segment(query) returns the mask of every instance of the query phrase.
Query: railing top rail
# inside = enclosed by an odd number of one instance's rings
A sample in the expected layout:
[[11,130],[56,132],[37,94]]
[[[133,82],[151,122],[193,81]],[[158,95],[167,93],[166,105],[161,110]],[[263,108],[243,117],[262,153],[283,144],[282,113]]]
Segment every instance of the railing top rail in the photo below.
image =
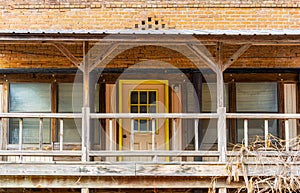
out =
[[[124,119],[141,118],[158,119],[158,118],[165,119],[170,118],[177,119],[175,118],[182,119],[207,119],[216,118],[220,117],[218,113],[145,113],[141,114],[137,113],[91,113],[90,116],[93,119],[118,119],[122,118]],[[271,113],[226,113],[226,118],[235,119],[300,119],[300,114],[293,114]],[[0,118],[82,118],[82,113],[0,113]]]
[[118,119],[123,118],[123,119],[142,118],[156,119],[159,118],[164,119],[171,118],[190,119],[203,119],[218,118],[219,115],[216,113],[140,113],[142,114],[136,113],[91,113],[90,116],[94,119]]
[[82,114],[80,113],[0,113],[0,118],[81,118],[82,116]]
[[226,118],[237,119],[300,119],[300,114],[294,114],[270,113],[226,113]]

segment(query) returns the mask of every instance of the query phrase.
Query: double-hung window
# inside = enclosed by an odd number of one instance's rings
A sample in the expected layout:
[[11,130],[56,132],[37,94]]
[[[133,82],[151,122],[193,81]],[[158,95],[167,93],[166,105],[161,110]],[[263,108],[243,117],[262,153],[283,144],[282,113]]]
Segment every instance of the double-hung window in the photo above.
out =
[[[51,83],[11,83],[9,89],[10,89],[9,102],[9,112],[22,113],[51,113]],[[38,118],[23,118],[22,139],[23,144],[35,144],[39,143],[39,124],[40,122]],[[9,144],[17,144],[19,141],[19,118],[13,118],[9,120]],[[46,118],[43,121],[43,143],[51,143],[51,123],[50,119]]]

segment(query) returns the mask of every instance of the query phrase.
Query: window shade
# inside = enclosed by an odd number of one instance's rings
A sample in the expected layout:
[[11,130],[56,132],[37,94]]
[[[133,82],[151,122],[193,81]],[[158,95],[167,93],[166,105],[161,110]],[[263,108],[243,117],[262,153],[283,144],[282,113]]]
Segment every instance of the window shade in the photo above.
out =
[[278,111],[277,92],[277,83],[263,83],[259,82],[261,83],[236,83],[236,102],[237,112],[276,112]]

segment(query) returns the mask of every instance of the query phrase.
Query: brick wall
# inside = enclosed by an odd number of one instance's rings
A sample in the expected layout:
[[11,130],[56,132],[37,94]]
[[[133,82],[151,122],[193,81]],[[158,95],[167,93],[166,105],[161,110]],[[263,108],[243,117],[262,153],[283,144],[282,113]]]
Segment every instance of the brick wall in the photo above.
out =
[[[186,30],[184,29],[211,30],[243,30],[290,29],[299,29],[300,23],[300,1],[296,0],[270,0],[266,1],[258,0],[248,0],[242,1],[238,0],[228,1],[200,0],[155,1],[117,0],[30,0],[20,0],[12,1],[2,0],[0,3],[0,31],[8,30],[12,31],[17,30],[82,30],[92,30],[133,29],[140,30],[143,28],[148,28],[150,23],[152,29],[158,28]],[[147,21],[151,18],[150,22]]]
[[[199,59],[186,48],[181,50],[173,50],[168,48],[155,46],[141,46],[125,50],[117,50],[111,54],[105,62],[109,68],[127,68],[140,63],[140,67],[165,67],[165,63],[178,68],[195,68],[195,63],[199,62]],[[0,68],[76,68],[64,55],[51,44],[32,44],[10,44],[0,45]],[[292,68],[299,67],[300,61],[300,46],[251,46],[230,68]],[[82,58],[82,45],[78,43],[79,44],[64,44],[64,46],[70,50],[81,62]],[[240,46],[224,45],[224,63],[228,60],[232,54],[238,50]],[[216,58],[216,46],[210,45],[212,46],[207,46],[212,58]],[[93,54],[97,57],[105,47],[99,49],[99,51]],[[150,64],[149,60],[155,61]],[[203,62],[198,63],[203,65]],[[206,68],[208,66],[202,66]]]

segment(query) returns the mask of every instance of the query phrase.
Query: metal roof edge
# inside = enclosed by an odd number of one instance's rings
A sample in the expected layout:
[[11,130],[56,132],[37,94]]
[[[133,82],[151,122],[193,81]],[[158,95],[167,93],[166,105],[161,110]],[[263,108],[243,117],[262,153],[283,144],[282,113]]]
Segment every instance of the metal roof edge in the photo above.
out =
[[131,29],[109,30],[51,30],[44,30],[0,30],[0,34],[159,34],[166,34],[166,35],[170,34],[177,35],[175,34],[190,35],[300,35],[300,29],[291,30],[289,29],[284,29],[280,30],[276,29],[266,30],[197,30],[199,29],[191,30],[178,30],[174,29],[156,30],[135,30]]

